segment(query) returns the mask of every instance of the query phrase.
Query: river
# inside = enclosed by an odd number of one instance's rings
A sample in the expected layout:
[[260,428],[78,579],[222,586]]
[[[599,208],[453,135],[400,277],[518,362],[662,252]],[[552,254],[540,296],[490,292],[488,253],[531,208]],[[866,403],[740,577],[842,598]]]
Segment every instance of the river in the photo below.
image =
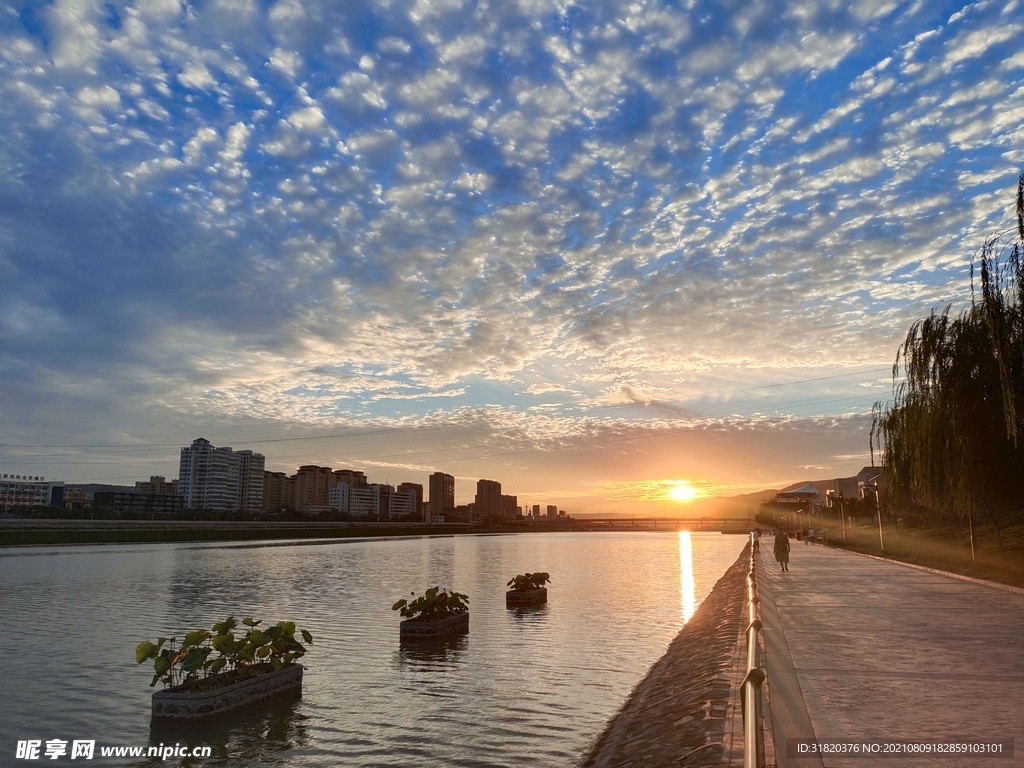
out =
[[[213,756],[162,763],[195,766],[534,766],[552,768],[573,766],[742,549],[746,536],[703,533],[566,533],[222,544],[121,545],[2,549],[0,557],[0,765],[33,763],[14,759],[19,741],[40,740],[42,765],[79,764],[69,758],[73,740],[96,740],[93,765],[156,765],[159,760],[101,757],[101,747],[209,746]],[[150,729],[151,663],[135,665],[134,648],[141,641],[208,626],[229,616],[261,618],[266,624],[288,619],[312,632],[301,699],[260,706],[211,725]],[[470,632],[457,640],[424,648],[400,645],[394,601],[439,583],[470,596]],[[549,603],[540,609],[507,610],[504,603],[505,582],[528,570],[550,572]],[[48,760],[43,751],[50,740],[68,741],[68,754]]]

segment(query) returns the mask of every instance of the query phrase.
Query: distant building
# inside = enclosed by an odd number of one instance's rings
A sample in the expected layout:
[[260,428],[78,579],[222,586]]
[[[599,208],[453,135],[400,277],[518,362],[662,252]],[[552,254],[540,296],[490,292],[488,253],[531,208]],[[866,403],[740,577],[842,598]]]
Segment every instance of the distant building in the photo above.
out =
[[364,487],[351,488],[349,492],[349,512],[352,517],[364,518],[373,515],[379,520],[390,520],[392,498],[395,489],[390,485],[378,484],[370,484]]
[[63,494],[63,503],[66,510],[79,510],[88,504],[89,500],[87,492],[76,486],[65,486]]
[[263,512],[276,512],[292,509],[294,490],[294,480],[285,473],[264,471],[263,490]]
[[348,469],[339,469],[333,471],[333,484],[344,482],[348,484],[350,488],[365,487],[369,484],[364,472]]
[[[423,493],[424,489],[422,484],[407,482],[398,484],[397,491],[398,496],[411,493],[413,498],[413,504],[412,511],[408,513],[411,519],[417,521],[426,521],[424,506]],[[398,513],[393,510],[393,514],[400,514]]]
[[474,519],[482,519],[500,517],[502,510],[501,482],[481,478],[477,483],[475,502]]
[[541,505],[535,503],[532,507],[532,514],[534,518],[539,518],[541,515]]
[[329,506],[329,492],[331,487],[337,483],[332,468],[313,465],[305,465],[300,467],[293,479],[294,485],[292,506],[294,510],[307,511],[314,507],[324,508]]
[[553,517],[557,517],[558,513],[557,505],[546,505],[546,514],[549,518]]
[[115,514],[128,517],[134,516],[165,517],[183,510],[183,497],[177,494],[166,494],[119,492],[107,492],[99,491],[94,494],[93,505],[98,506],[109,507]]
[[802,506],[820,501],[821,497],[816,487],[810,483],[805,484],[805,485],[792,490],[781,492],[774,497],[774,502],[777,504]]
[[440,472],[435,472],[429,476],[429,496],[431,516],[443,516],[449,513],[454,513],[456,507],[455,502],[455,480],[454,476]]
[[880,490],[884,488],[885,484],[884,480],[883,467],[864,467],[857,475],[859,494],[859,498],[877,503]]
[[834,492],[836,496],[839,496],[846,500],[850,500],[859,498],[859,485],[857,476],[845,478],[838,478],[834,480]]
[[146,494],[161,494],[178,495],[178,479],[167,481],[164,476],[151,476],[148,482],[144,481],[136,481],[135,486],[135,493]]
[[249,450],[235,452],[239,468],[239,482],[236,509],[256,514],[262,511],[263,476],[265,468],[265,456]]
[[21,506],[63,506],[64,481],[48,481],[42,476],[3,473],[0,477],[0,507]]
[[205,438],[198,438],[188,447],[182,448],[179,471],[179,487],[185,509],[205,509],[221,511],[241,511],[257,513],[263,510],[264,455],[249,451],[234,452],[230,447],[215,448]]
[[501,515],[503,518],[510,519],[515,518],[519,516],[519,508],[517,505],[517,496],[513,495],[501,495]]
[[338,482],[329,492],[329,504],[332,510],[340,512],[350,512],[350,485],[346,482]]
[[391,518],[404,518],[416,521],[422,521],[422,514],[418,497],[422,492],[422,486],[410,483],[402,483],[392,495],[390,514]]

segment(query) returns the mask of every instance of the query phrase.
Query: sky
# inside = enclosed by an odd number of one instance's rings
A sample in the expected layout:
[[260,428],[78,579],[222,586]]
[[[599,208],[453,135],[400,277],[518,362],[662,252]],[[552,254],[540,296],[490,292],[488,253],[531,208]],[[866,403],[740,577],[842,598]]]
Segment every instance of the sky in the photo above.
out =
[[891,363],[911,323],[935,307],[970,300],[969,265],[987,235],[1010,227],[1017,177],[1024,166],[1024,12],[1017,2],[863,1],[462,0],[29,2],[0,3],[0,471],[78,482],[129,484],[152,475],[177,476],[179,449],[196,438],[264,453],[268,470],[292,472],[302,463],[363,469],[372,482],[424,482],[433,470],[455,474],[457,502],[471,502],[477,477],[497,480],[522,503],[556,504],[574,514],[679,514],[686,494],[724,495],[852,474],[869,462],[870,405],[891,395]]

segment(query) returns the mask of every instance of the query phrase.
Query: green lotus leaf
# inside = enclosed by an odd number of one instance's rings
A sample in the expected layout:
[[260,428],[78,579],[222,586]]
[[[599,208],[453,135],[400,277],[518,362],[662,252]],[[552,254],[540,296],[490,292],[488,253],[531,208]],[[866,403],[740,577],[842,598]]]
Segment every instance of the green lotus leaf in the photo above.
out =
[[191,672],[200,668],[211,651],[211,648],[192,648],[188,653],[182,663],[182,671]]
[[237,626],[237,623],[234,617],[229,617],[223,622],[213,625],[212,630],[215,634],[227,634]]
[[304,629],[300,631],[304,641],[309,644],[313,644],[313,638],[310,632]]
[[197,630],[187,633],[181,647],[184,649],[194,646],[204,641],[211,636],[208,630],[202,629],[204,630]]
[[290,637],[294,635],[296,627],[295,622],[289,621],[282,621],[276,625],[281,628],[285,634]]
[[150,658],[153,658],[156,654],[158,647],[152,642],[147,640],[142,642],[137,645],[135,652],[136,663],[141,663]]

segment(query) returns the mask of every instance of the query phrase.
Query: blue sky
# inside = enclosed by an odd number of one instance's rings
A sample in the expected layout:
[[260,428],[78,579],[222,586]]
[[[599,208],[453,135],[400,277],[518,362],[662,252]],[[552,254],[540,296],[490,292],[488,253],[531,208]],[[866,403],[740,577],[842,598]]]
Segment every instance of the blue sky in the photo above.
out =
[[910,323],[934,306],[969,298],[969,260],[987,234],[1008,227],[1017,175],[1024,166],[1024,16],[1018,2],[563,2],[508,1],[218,2],[6,2],[0,14],[0,467],[72,481],[122,482],[177,471],[177,448],[202,434],[216,444],[261,450],[270,469],[293,471],[300,462],[363,468],[373,480],[419,481],[438,468],[456,475],[459,501],[470,500],[475,477],[496,478],[523,500],[558,503],[574,512],[668,510],[660,500],[675,479],[718,493],[849,474],[866,462],[869,405],[889,392],[889,367]]

